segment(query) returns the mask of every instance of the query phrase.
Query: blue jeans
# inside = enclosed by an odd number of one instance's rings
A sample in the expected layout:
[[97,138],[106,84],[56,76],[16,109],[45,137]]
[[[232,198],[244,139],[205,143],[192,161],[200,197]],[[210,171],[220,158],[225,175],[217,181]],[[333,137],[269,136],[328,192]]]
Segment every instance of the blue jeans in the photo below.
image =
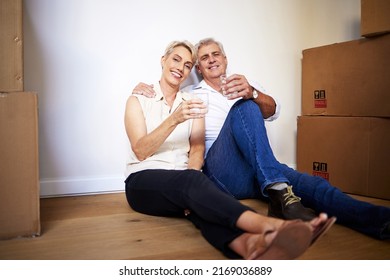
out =
[[227,117],[218,137],[211,147],[206,157],[203,171],[219,188],[238,199],[255,198],[267,198],[266,187],[272,183],[283,182],[293,186],[293,190],[296,195],[302,198],[302,204],[313,209],[317,212],[324,212],[331,216],[336,216],[339,223],[365,234],[380,239],[386,239],[390,238],[382,233],[383,229],[390,223],[390,208],[375,205],[354,199],[333,186],[326,179],[301,173],[279,162],[274,156],[268,140],[265,124],[258,106],[253,101],[241,100],[234,104]]

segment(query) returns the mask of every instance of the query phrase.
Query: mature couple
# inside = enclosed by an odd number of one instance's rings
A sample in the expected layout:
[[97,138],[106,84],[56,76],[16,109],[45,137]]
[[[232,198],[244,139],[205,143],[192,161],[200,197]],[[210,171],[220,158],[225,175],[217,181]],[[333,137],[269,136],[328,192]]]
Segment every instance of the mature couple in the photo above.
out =
[[[336,216],[339,222],[361,232],[380,239],[389,238],[390,209],[355,200],[320,178],[300,173],[277,161],[274,156],[267,137],[264,120],[272,120],[278,117],[280,106],[273,98],[257,86],[253,87],[243,75],[232,75],[227,78],[226,83],[221,86],[220,76],[226,72],[228,62],[222,44],[212,39],[204,39],[194,47],[189,43],[176,41],[169,45],[161,60],[162,72],[161,78],[154,86],[141,83],[135,88],[126,105],[125,125],[131,146],[131,152],[127,166],[126,195],[131,207],[137,211],[150,215],[185,216],[199,228],[206,239],[230,258],[261,259],[297,258],[322,234],[331,226],[335,219],[326,216]],[[269,202],[269,217],[260,215],[237,200],[244,198],[266,198]],[[209,109],[207,114],[200,114],[193,108],[204,108],[200,100],[192,98],[191,93],[206,89],[209,93]],[[194,65],[203,78],[199,84],[180,90],[180,86],[189,75]]]

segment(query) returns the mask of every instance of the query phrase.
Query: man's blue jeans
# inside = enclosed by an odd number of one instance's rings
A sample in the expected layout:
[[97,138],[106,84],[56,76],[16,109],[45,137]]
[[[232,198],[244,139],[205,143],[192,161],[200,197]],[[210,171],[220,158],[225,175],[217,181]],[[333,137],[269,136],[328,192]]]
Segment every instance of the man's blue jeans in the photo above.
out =
[[324,212],[331,216],[336,216],[338,222],[362,233],[381,239],[390,238],[390,236],[384,236],[381,232],[390,221],[390,208],[375,205],[354,199],[333,186],[326,179],[301,173],[279,162],[274,156],[270,146],[263,118],[258,107],[253,101],[241,100],[234,104],[227,117],[218,137],[207,154],[203,171],[219,188],[238,199],[253,198],[267,198],[266,187],[272,183],[285,182],[293,186],[293,190],[296,195],[302,198],[301,202],[304,206],[314,209],[317,213]]

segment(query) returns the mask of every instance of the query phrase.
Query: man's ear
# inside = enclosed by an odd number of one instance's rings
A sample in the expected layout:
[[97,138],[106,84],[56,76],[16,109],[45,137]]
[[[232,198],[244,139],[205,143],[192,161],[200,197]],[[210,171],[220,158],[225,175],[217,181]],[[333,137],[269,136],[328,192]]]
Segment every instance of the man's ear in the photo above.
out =
[[195,67],[199,75],[203,75],[202,74],[199,68],[199,67],[198,63]]
[[165,56],[162,56],[160,61],[161,65],[161,67],[162,69],[165,61]]

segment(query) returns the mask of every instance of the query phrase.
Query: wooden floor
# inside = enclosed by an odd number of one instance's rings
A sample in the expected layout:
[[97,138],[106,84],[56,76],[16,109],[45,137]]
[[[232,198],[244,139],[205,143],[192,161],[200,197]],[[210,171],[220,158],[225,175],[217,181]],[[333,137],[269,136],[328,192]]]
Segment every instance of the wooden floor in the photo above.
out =
[[[190,260],[197,259],[201,260],[226,259],[223,255],[204,240],[197,229],[189,222],[183,219],[155,217],[140,214],[131,210],[127,204],[124,193],[85,196],[41,199],[41,215],[42,235],[35,238],[24,238],[0,241],[0,259],[17,260],[17,259],[62,260],[70,259],[74,260],[139,259],[165,259],[170,260],[181,259]],[[361,259],[366,260],[377,259],[390,260],[390,241],[379,241],[361,234],[340,225],[336,225],[300,258],[307,260],[354,260]],[[244,202],[262,213],[266,213],[266,204],[262,202],[253,200],[245,200]],[[361,199],[382,205],[390,206],[390,201],[359,197]]]

